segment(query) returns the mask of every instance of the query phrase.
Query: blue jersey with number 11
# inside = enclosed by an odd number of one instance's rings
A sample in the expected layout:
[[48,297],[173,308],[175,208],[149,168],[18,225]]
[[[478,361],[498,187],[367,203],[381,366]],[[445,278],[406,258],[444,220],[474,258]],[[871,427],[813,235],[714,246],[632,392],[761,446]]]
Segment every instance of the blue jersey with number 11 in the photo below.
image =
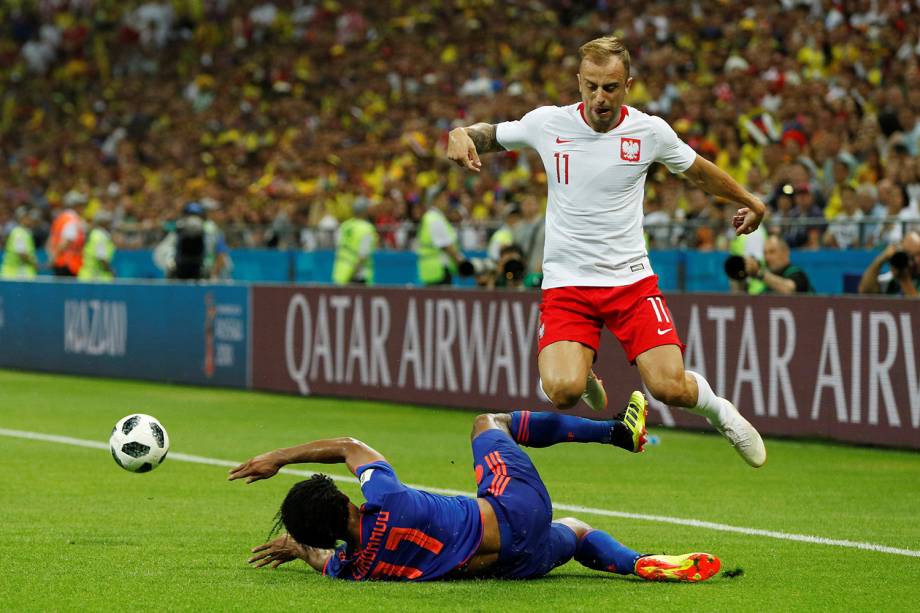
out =
[[356,471],[366,503],[361,506],[360,548],[351,551],[346,545],[339,546],[324,568],[323,574],[332,577],[351,580],[375,579],[420,581],[437,579],[466,564],[479,548],[482,538],[482,520],[476,500],[464,496],[446,497],[407,487],[399,481],[392,467],[387,462],[379,461],[358,467]]

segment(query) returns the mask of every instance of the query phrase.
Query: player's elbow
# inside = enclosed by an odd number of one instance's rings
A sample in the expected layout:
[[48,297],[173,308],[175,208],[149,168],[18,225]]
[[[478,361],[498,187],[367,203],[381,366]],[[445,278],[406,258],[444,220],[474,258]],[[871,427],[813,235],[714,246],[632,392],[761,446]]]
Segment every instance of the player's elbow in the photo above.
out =
[[340,437],[337,441],[346,457],[352,453],[365,451],[371,449],[367,444],[360,440],[352,437]]

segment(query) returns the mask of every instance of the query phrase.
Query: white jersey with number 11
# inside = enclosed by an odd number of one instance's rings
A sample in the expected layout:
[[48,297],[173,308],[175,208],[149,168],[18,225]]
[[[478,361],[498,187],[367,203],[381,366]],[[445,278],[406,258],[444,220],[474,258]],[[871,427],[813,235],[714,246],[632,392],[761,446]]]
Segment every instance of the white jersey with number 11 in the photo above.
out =
[[661,162],[673,173],[684,172],[695,162],[696,154],[665,121],[627,106],[621,107],[620,119],[616,127],[605,133],[596,132],[586,123],[582,103],[563,107],[545,106],[527,113],[521,120],[499,123],[496,132],[497,141],[508,150],[531,147],[539,153],[546,172],[548,191],[542,289],[569,286],[610,287],[628,285],[653,274],[647,255],[642,227],[644,187],[647,172],[652,163]]

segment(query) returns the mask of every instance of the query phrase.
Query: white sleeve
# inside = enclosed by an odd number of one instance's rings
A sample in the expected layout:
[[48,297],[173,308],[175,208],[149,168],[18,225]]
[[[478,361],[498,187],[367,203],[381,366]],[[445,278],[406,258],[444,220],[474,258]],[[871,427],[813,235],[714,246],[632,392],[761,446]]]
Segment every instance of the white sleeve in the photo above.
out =
[[432,240],[434,245],[439,248],[443,248],[453,244],[453,238],[446,224],[448,224],[443,216],[435,216],[430,223],[430,231]]
[[540,133],[540,129],[545,122],[551,112],[558,107],[544,106],[533,110],[523,116],[521,120],[515,121],[503,122],[496,125],[496,138],[499,144],[507,150],[519,149],[527,146],[535,148]]
[[685,171],[694,163],[697,154],[692,148],[681,140],[673,129],[661,117],[651,117],[653,127],[657,137],[657,147],[654,160],[663,163],[671,173],[680,173]]

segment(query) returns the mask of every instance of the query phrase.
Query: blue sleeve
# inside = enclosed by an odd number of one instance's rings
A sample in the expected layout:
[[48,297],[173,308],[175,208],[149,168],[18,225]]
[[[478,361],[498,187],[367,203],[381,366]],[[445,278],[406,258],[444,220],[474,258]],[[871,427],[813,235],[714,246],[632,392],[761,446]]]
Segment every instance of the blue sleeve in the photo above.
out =
[[334,550],[333,554],[327,561],[322,572],[323,576],[334,578],[350,579],[350,574],[342,572],[351,566],[353,560],[347,556],[347,544],[342,544]]
[[390,464],[384,461],[376,461],[357,467],[355,473],[359,480],[362,492],[367,502],[366,507],[370,509],[381,507],[384,498],[388,495],[404,491],[407,489],[399,480]]

